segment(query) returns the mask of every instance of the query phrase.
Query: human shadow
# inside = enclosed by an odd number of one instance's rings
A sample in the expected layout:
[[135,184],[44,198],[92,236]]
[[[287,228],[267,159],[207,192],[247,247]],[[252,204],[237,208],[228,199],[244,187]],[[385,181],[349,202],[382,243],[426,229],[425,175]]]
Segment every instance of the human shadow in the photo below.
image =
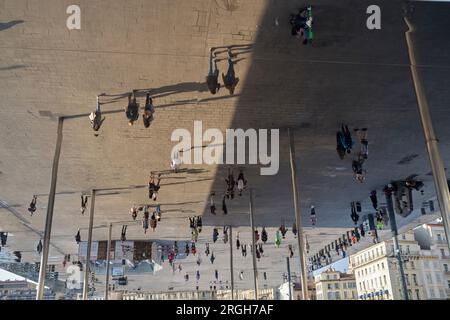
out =
[[25,68],[28,66],[26,65],[11,65],[13,66],[4,67],[0,67],[0,71],[5,71],[18,69]]
[[24,23],[24,21],[22,20],[11,20],[13,21],[5,22],[0,22],[0,31],[2,31],[13,27],[18,24]]

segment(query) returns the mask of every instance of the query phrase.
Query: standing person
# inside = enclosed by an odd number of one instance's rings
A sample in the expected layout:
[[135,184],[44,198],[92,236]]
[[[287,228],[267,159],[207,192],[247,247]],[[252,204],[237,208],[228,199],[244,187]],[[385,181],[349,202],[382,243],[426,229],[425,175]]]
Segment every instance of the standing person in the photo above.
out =
[[211,255],[210,259],[211,263],[212,264],[213,264],[215,259],[214,252],[212,252]]
[[282,237],[284,240],[287,232],[287,229],[286,229],[284,221],[283,221],[279,229],[282,235]]
[[275,236],[275,243],[278,248],[281,244],[281,236],[279,230],[277,230]]
[[359,220],[359,216],[357,212],[356,207],[354,202],[351,202],[351,218],[355,225],[357,225],[357,224]]
[[223,214],[227,214],[228,212],[226,204],[226,196],[224,196],[222,202],[222,208]]
[[149,198],[154,200],[155,202],[157,199],[157,194],[160,188],[160,183],[161,177],[160,179],[161,174],[158,174],[158,179],[156,184],[155,181],[155,177],[152,172],[152,174],[150,176],[149,185],[148,183],[149,194]]
[[362,166],[364,161],[362,157],[361,153],[357,153],[354,158],[353,162],[352,163],[352,169],[355,175],[355,179],[359,182],[363,183],[365,176],[364,171]]
[[367,128],[357,129],[359,128],[357,128],[353,130],[356,132],[356,133],[360,141],[360,147],[362,158],[365,160],[367,160],[368,156],[368,145],[367,132]]
[[376,210],[378,209],[378,203],[376,190],[372,190],[370,193],[370,199],[372,203],[373,208]]
[[241,243],[240,245],[239,232],[238,230],[236,237],[236,248],[239,250]]
[[36,211],[36,207],[37,197],[36,195],[33,195],[32,201],[30,203],[28,210],[29,211],[31,216],[33,216],[34,212]]
[[127,225],[123,225],[122,227],[121,236],[121,241],[123,241],[121,242],[126,241],[126,235]]
[[149,226],[149,214],[148,207],[146,204],[144,207],[144,217],[142,221],[142,225],[143,227],[145,235]]
[[39,242],[36,249],[39,255],[41,254],[43,247],[42,240],[39,240]]
[[218,271],[216,268],[215,273],[215,278],[217,282],[218,280]]
[[149,92],[147,92],[146,96],[146,100],[144,109],[143,118],[144,127],[147,128],[149,127],[154,118],[153,116],[154,112],[154,108],[152,103],[153,101],[151,97]]
[[185,246],[185,252],[186,256],[188,256],[190,252],[190,249],[188,243],[186,243]]
[[150,226],[153,230],[154,232],[157,226],[157,220],[155,214],[155,212],[153,212],[150,220]]
[[259,244],[257,244],[258,249],[261,254],[265,253],[264,252],[263,248],[263,244],[261,243]]
[[247,181],[244,176],[243,171],[241,170],[238,176],[237,186],[239,194],[239,196],[243,196],[242,195],[243,190],[245,190],[247,186]]
[[336,149],[339,157],[340,159],[344,159],[347,149],[346,149],[344,140],[345,140],[343,133],[340,131],[336,133],[337,145]]
[[261,238],[262,238],[263,243],[266,243],[268,239],[268,235],[266,230],[264,226],[263,226]]
[[354,142],[353,140],[350,132],[347,125],[342,124],[341,128],[344,138],[345,147],[348,154],[349,154],[354,147]]
[[297,234],[298,231],[296,226],[296,222],[294,220],[292,228],[292,232],[296,238]]
[[76,233],[75,239],[78,245],[81,241],[80,229],[78,227],[77,235]]
[[242,256],[245,257],[247,256],[247,246],[248,245],[244,244],[241,246]]
[[244,279],[244,275],[243,271],[240,271],[239,276],[240,280],[243,280]]
[[196,248],[195,243],[191,243],[191,251],[194,256],[195,256],[197,251],[196,252]]
[[195,242],[199,241],[198,240],[198,230],[197,228],[193,228],[191,232],[191,240]]
[[171,167],[173,171],[174,169],[174,173],[177,173],[179,169],[181,166],[182,162],[180,158],[180,153],[182,150],[178,151],[176,151],[172,154],[171,161]]
[[208,256],[210,252],[209,245],[209,243],[206,243],[205,246],[205,255]]
[[6,246],[8,235],[8,233],[6,232],[0,232],[0,242],[2,247]]
[[214,228],[213,231],[213,242],[215,243],[217,241],[219,233],[217,228]]
[[223,242],[226,244],[228,241],[228,228],[229,227],[225,226],[223,228]]
[[[93,129],[96,133],[99,130],[102,124],[105,119],[104,117],[102,118],[101,110],[100,107],[99,96],[97,96],[96,99],[96,108],[95,112],[91,112],[89,116],[89,118]],[[95,134],[95,136],[98,136],[98,134]]]
[[84,214],[84,212],[85,212],[88,200],[88,197],[86,196],[81,195],[81,213]]
[[293,248],[291,244],[290,243],[288,247],[289,257],[292,259],[294,255],[294,253]]
[[314,205],[311,205],[310,212],[310,219],[313,226],[317,225],[316,224],[316,214]]
[[235,75],[234,67],[234,63],[232,60],[233,54],[232,56],[231,48],[228,48],[228,68],[227,73],[225,76],[222,72],[222,78],[225,86],[229,91],[230,95],[233,95],[236,86],[239,81],[239,78],[236,78]]
[[139,116],[139,105],[136,101],[135,91],[134,91],[128,95],[128,104],[125,110],[126,116],[128,120],[128,125],[132,126]]
[[228,168],[228,175],[226,179],[225,179],[227,186],[226,197],[229,198],[233,199],[234,197],[234,189],[236,182],[234,178],[234,174],[232,169],[230,168]]
[[197,226],[198,233],[201,233],[202,229],[202,218],[201,216],[197,216],[196,224]]
[[200,273],[198,269],[196,272],[196,277],[197,283],[200,279]]
[[215,193],[213,191],[210,196],[210,208],[211,214],[215,215],[216,214],[215,210],[216,212],[216,207],[214,201],[214,197]]
[[210,48],[209,61],[209,67],[208,74],[206,78],[207,85],[209,90],[212,94],[216,94],[219,90],[220,89],[220,85],[218,81],[219,71],[217,67],[216,55],[214,51],[216,49],[213,47]]
[[133,219],[135,221],[137,217],[137,208],[134,204],[131,208],[130,212],[131,211],[132,220]]

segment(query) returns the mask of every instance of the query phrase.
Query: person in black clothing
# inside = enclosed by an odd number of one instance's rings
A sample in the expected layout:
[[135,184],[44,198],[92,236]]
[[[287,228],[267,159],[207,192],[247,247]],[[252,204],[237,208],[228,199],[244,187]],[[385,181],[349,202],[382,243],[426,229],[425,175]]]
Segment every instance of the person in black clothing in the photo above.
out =
[[155,202],[157,199],[157,194],[160,188],[160,178],[161,174],[158,174],[158,179],[156,184],[155,182],[155,178],[153,174],[151,174],[150,179],[148,186],[149,192],[149,198],[154,200]]
[[78,245],[81,241],[80,229],[79,228],[75,237],[75,239]]
[[43,247],[42,241],[40,239],[36,249],[39,255],[40,254],[41,254]]
[[343,133],[339,131],[339,132],[336,133],[337,145],[336,149],[339,157],[340,159],[344,159],[347,149],[343,143],[344,139],[344,137]]
[[5,246],[7,242],[8,234],[7,232],[0,232],[0,240],[1,246]]
[[342,132],[344,137],[344,141],[347,153],[350,153],[354,146],[354,143],[350,132],[347,125],[342,124],[341,129]]
[[33,195],[32,201],[30,203],[28,210],[29,211],[31,216],[33,215],[36,210],[37,195]]
[[197,229],[199,233],[202,231],[202,218],[201,216],[197,216],[196,221]]
[[207,85],[209,90],[212,94],[216,94],[219,90],[220,89],[220,85],[218,81],[219,71],[217,67],[217,63],[214,50],[216,49],[213,46],[211,49],[210,47],[209,67],[208,74],[206,78]]
[[227,189],[226,194],[227,198],[229,198],[233,199],[234,197],[234,190],[236,182],[234,178],[234,176],[233,172],[229,167],[228,170],[228,175],[226,179],[225,180],[227,185]]
[[211,214],[214,214],[215,216],[216,212],[214,211],[216,211],[216,207],[214,201],[214,197],[215,193],[213,191],[210,196],[210,208]]
[[226,204],[226,198],[224,195],[222,203],[222,208],[223,214],[227,214],[228,212]]
[[218,230],[219,229],[215,228],[213,230],[213,242],[215,243],[217,241],[219,234]]
[[126,241],[126,235],[127,225],[123,225],[122,227],[121,236],[121,241]]
[[144,108],[143,121],[145,128],[148,128],[153,120],[154,118],[153,116],[154,112],[154,108],[152,102],[153,101],[151,97],[149,92],[147,92],[146,97],[145,107]]
[[359,220],[359,216],[357,212],[356,207],[354,202],[351,202],[351,218],[355,225],[357,224]]
[[135,121],[138,119],[139,115],[139,105],[136,101],[135,92],[134,90],[132,94],[131,92],[128,97],[128,104],[126,110],[125,109],[126,116],[129,121],[128,123],[130,126],[134,124],[134,120]]
[[88,197],[86,196],[81,195],[81,212],[83,215],[86,209],[86,206],[88,201]]
[[234,67],[234,63],[232,60],[233,56],[231,52],[231,48],[228,48],[228,68],[227,73],[225,76],[222,72],[222,78],[225,86],[229,91],[231,96],[232,94],[233,96],[236,85],[239,81],[239,78],[236,78],[235,75]]
[[261,238],[262,238],[263,243],[266,243],[268,239],[268,235],[266,230],[265,227],[263,227],[262,232]]
[[376,190],[372,190],[370,194],[370,199],[372,203],[373,208],[376,210],[378,209],[378,204]]
[[[102,124],[105,119],[104,117],[102,118],[101,110],[100,107],[99,96],[97,96],[96,108],[95,112],[91,112],[90,116],[89,116],[93,130],[96,132],[99,130]],[[98,136],[98,134],[95,134],[95,136]]]

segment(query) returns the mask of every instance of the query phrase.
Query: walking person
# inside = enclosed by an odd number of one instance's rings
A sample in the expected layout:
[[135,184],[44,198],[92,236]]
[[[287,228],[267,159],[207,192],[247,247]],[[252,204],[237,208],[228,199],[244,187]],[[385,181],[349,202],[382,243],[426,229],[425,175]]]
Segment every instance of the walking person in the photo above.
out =
[[145,105],[144,109],[143,118],[144,127],[147,128],[149,127],[154,118],[153,116],[154,112],[153,101],[151,97],[149,92],[147,92],[146,97]]
[[247,180],[245,179],[243,171],[241,170],[238,176],[237,183],[237,185],[239,196],[243,196],[242,195],[243,190],[245,190],[247,186]]
[[297,231],[296,223],[294,220],[292,228],[292,232],[294,235],[295,238],[297,235],[298,229]]
[[242,256],[245,257],[247,256],[247,245],[245,244],[244,243],[241,247]]
[[376,190],[372,190],[370,193],[370,199],[372,203],[373,208],[376,210],[378,209],[378,203]]
[[240,242],[239,236],[239,232],[238,230],[236,237],[236,247],[239,251],[241,245]]
[[313,226],[315,226],[317,221],[316,216],[315,208],[314,205],[311,205],[310,212],[310,219]]
[[160,222],[162,217],[162,214],[160,204],[158,204],[157,206],[156,204],[155,212],[157,221]]
[[262,242],[265,243],[266,243],[268,239],[268,235],[266,230],[265,227],[263,227],[261,237]]
[[336,150],[340,159],[344,159],[345,155],[347,150],[345,146],[345,139],[343,133],[340,131],[339,130],[336,134],[336,140],[337,145]]
[[127,225],[123,225],[122,227],[121,234],[121,239],[122,243],[124,241],[126,241],[126,235]]
[[225,76],[222,72],[222,78],[225,86],[229,91],[230,95],[233,95],[236,86],[240,79],[235,77],[234,63],[232,60],[233,54],[232,56],[231,48],[228,48],[228,68],[227,73]]
[[40,239],[36,249],[39,255],[40,255],[43,249],[42,239],[41,241]]
[[[97,96],[96,101],[96,108],[95,112],[91,112],[89,116],[89,118],[93,129],[96,133],[99,130],[102,124],[105,119],[104,116],[102,119],[101,109],[100,107],[99,96]],[[95,136],[98,136],[98,134],[95,134]]]
[[8,236],[8,232],[0,232],[0,243],[2,247],[6,246]]
[[134,205],[133,205],[130,210],[131,212],[132,219],[135,221],[137,217],[137,207]]
[[229,227],[225,226],[223,228],[223,242],[226,244],[228,241],[228,228]]
[[214,197],[215,193],[213,191],[210,196],[210,208],[211,214],[215,215],[216,213],[216,207],[214,201]]
[[85,212],[88,200],[88,197],[86,196],[81,195],[81,214],[85,214],[83,213]]
[[220,85],[218,81],[219,71],[217,67],[216,55],[214,51],[215,49],[213,46],[211,49],[210,47],[209,62],[209,67],[208,74],[206,78],[207,85],[209,90],[212,94],[216,94],[219,90],[220,89]]
[[206,243],[205,246],[205,255],[208,256],[210,254],[209,243]]
[[224,215],[225,213],[225,216],[228,212],[226,202],[226,196],[224,196],[222,202],[222,209]]
[[150,176],[149,185],[148,183],[149,195],[149,199],[153,199],[155,202],[157,199],[157,194],[160,188],[160,183],[161,177],[160,179],[161,174],[158,174],[158,178],[156,184],[155,181],[155,177],[152,172],[152,174]]
[[150,220],[150,227],[151,227],[154,232],[157,226],[157,220],[155,214],[155,212],[153,212],[151,217]]
[[352,138],[352,136],[349,130],[347,125],[342,124],[341,129],[342,133],[344,137],[344,142],[347,153],[350,153],[351,151],[354,147],[354,142]]
[[215,243],[217,241],[219,233],[217,228],[214,228],[213,231],[213,242]]
[[356,209],[355,202],[351,202],[351,218],[355,225],[357,225],[357,224],[359,220],[359,216]]
[[353,130],[355,131],[360,142],[360,151],[363,159],[366,160],[368,159],[368,145],[367,132],[367,128],[363,128],[361,129],[357,128]]
[[363,183],[363,182],[365,178],[365,170],[363,170],[363,164],[364,160],[362,157],[361,153],[357,153],[355,156],[353,161],[352,162],[352,169],[354,173],[355,179],[357,181],[361,183]]
[[145,235],[149,226],[149,216],[148,205],[144,206],[144,217],[142,221],[142,225],[144,230]]
[[279,229],[281,233],[282,237],[282,239],[286,239],[285,238],[287,232],[287,229],[286,229],[284,221],[282,221],[282,223]]
[[211,255],[210,260],[212,265],[213,263],[214,265],[215,255],[214,257],[214,252],[212,252]]
[[281,236],[279,230],[277,230],[275,234],[275,243],[278,248],[281,244]]
[[31,216],[33,216],[33,215],[36,210],[37,196],[35,195],[34,194],[31,202],[30,202],[28,210],[29,211]]
[[78,245],[81,241],[80,229],[78,227],[77,235],[76,233],[75,239]]
[[230,168],[228,168],[228,175],[226,179],[225,179],[227,186],[226,197],[229,198],[233,199],[234,197],[234,189],[236,182],[234,178],[234,174],[232,169]]
[[201,216],[197,216],[196,221],[196,222],[198,233],[201,233],[202,229],[202,218]]
[[125,110],[126,116],[128,120],[128,125],[132,126],[139,116],[139,105],[136,101],[135,91],[134,91],[128,95],[128,104]]

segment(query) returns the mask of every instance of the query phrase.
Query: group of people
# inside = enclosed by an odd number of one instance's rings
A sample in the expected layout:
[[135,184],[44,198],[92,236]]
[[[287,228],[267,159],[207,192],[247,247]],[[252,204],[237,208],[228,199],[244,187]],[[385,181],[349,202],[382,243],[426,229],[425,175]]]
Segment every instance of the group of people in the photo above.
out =
[[[125,109],[125,114],[127,119],[130,126],[134,124],[138,120],[140,111],[140,106],[137,101],[136,94],[137,90],[133,90],[132,92],[128,94],[128,103]],[[149,127],[154,118],[154,114],[155,112],[153,104],[153,100],[148,91],[146,95],[144,110],[142,117],[145,129]],[[90,113],[89,118],[94,132],[100,131],[99,130],[106,117],[102,117],[101,106],[99,96],[97,96],[96,101],[96,110]],[[99,136],[96,133],[95,136]]]
[[[217,61],[218,61],[216,49],[215,47],[210,48],[209,63],[209,68],[208,73],[206,77],[206,83],[209,90],[212,94],[216,94],[219,90],[221,86],[219,82],[219,70],[217,66]],[[227,51],[228,55],[228,69],[226,74],[222,74],[222,78],[224,85],[229,91],[230,95],[234,94],[235,88],[239,81],[239,78],[236,77],[234,67],[235,61],[233,61],[234,56],[232,53],[231,47],[229,47]]]
[[300,9],[297,14],[291,14],[289,18],[289,22],[292,26],[291,33],[292,35],[297,37],[303,39],[302,43],[305,45],[308,43],[312,43],[313,36],[313,32],[312,28],[313,24],[312,8],[311,6],[307,6]]
[[[360,144],[360,148],[354,155],[352,162],[352,169],[354,173],[355,177],[357,181],[362,183],[365,178],[366,172],[363,168],[363,164],[368,158],[368,149],[367,128],[355,128],[354,130],[358,138]],[[344,159],[345,155],[351,153],[355,146],[352,135],[347,125],[343,124],[342,123],[340,131],[336,132],[337,145],[336,149],[340,159]]]

